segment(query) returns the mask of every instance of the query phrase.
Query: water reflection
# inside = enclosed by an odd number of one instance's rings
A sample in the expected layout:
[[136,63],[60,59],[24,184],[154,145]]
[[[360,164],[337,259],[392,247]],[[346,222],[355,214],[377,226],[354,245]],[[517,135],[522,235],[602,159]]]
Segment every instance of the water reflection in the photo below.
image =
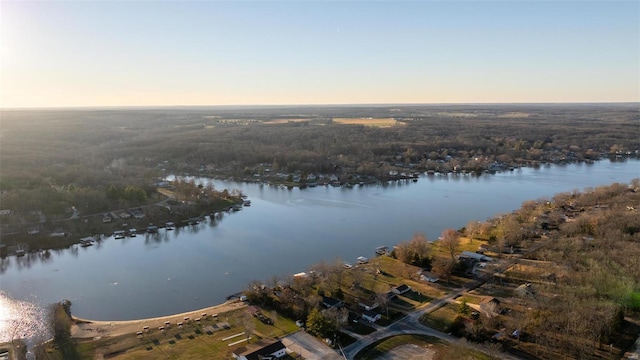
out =
[[0,290],[0,343],[9,342],[19,339],[23,339],[27,345],[28,349],[34,345],[51,337],[52,334],[47,325],[47,319],[46,308],[39,306],[34,303],[25,301],[20,301],[12,299],[4,292]]
[[[11,256],[0,257],[0,275],[11,269],[19,271],[29,269],[37,264],[47,265],[53,263],[57,257],[63,257],[65,253],[69,253],[73,258],[77,258],[91,251],[100,250],[104,248],[107,241],[115,240],[112,236],[97,236],[93,246],[83,247],[77,244],[72,245],[66,248],[61,248],[42,250],[35,252],[30,252],[21,257]],[[136,237],[128,237],[116,240],[125,245],[139,241],[140,237],[144,237],[144,244],[148,246],[157,246],[163,243],[167,243],[173,238],[178,238],[182,233],[195,235],[210,228],[214,228],[220,225],[224,218],[229,215],[225,212],[217,212],[205,218],[197,224],[175,227],[174,230],[169,230],[162,229],[155,233],[147,233],[139,235]]]
[[[13,256],[0,260],[2,289],[21,299],[30,299],[36,295],[39,302],[46,303],[68,298],[74,302],[74,312],[80,316],[99,319],[129,319],[167,314],[208,306],[239,290],[252,278],[297,272],[319,260],[340,257],[351,259],[372,252],[375,246],[388,245],[411,237],[413,233],[421,231],[431,238],[437,237],[444,227],[461,227],[470,219],[480,219],[518,207],[522,201],[552,195],[557,192],[627,180],[638,176],[640,162],[621,165],[602,161],[597,165],[570,166],[536,170],[522,169],[495,175],[435,175],[423,176],[416,182],[397,182],[340,188],[330,186],[291,190],[255,184],[239,184],[207,179],[196,179],[196,181],[215,183],[217,188],[241,187],[242,191],[252,198],[252,206],[239,212],[220,212],[205,217],[199,224],[179,227],[174,230],[159,229],[157,234],[144,234],[119,240],[104,236],[99,245],[82,248],[78,246],[17,258]],[[161,302],[149,302],[148,298],[163,298]],[[285,257],[288,261],[272,261]]]

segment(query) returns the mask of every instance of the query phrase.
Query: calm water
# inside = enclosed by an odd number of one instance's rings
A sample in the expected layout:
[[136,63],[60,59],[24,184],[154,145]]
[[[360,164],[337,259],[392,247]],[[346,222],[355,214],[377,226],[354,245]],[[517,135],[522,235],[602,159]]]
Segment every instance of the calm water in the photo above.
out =
[[9,320],[24,313],[23,308],[34,314],[45,305],[65,299],[72,300],[72,311],[77,316],[100,320],[131,319],[158,316],[192,310],[220,303],[229,295],[242,290],[251,280],[296,273],[319,261],[340,258],[353,263],[358,256],[373,256],[374,248],[381,245],[391,245],[410,238],[415,232],[424,232],[429,239],[436,239],[444,228],[460,228],[470,220],[484,220],[491,216],[518,208],[524,200],[551,197],[554,193],[618,182],[626,183],[640,175],[640,161],[613,162],[603,161],[592,165],[578,164],[518,170],[483,177],[424,176],[419,181],[386,185],[357,186],[351,189],[324,187],[288,190],[265,186],[214,181],[216,188],[237,188],[249,195],[253,205],[237,213],[223,214],[217,219],[206,221],[194,227],[118,240],[108,237],[96,246],[84,248],[79,247],[17,258],[10,257],[0,261],[0,305],[0,337],[7,338]]

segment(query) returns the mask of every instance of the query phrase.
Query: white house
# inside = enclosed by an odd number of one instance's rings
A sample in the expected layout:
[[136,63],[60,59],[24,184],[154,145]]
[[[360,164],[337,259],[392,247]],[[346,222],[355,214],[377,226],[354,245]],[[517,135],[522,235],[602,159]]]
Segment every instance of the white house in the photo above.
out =
[[419,271],[418,273],[420,280],[428,282],[434,283],[439,281],[439,277],[437,275],[425,270],[423,271]]
[[362,315],[362,318],[367,321],[371,322],[375,322],[381,318],[381,315],[378,313],[374,311],[364,311]]
[[481,254],[468,251],[463,251],[459,256],[459,258],[468,258],[473,259],[479,261],[491,261],[494,259],[492,258]]
[[269,345],[267,345],[257,349],[248,350],[244,347],[237,349],[232,353],[233,357],[239,360],[273,360],[281,358],[286,355],[286,348],[280,340]]

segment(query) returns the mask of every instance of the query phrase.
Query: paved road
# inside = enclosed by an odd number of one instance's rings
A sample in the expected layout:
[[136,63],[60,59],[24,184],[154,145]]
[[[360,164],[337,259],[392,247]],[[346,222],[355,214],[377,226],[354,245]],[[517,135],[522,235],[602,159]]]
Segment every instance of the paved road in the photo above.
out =
[[289,349],[301,355],[304,359],[311,360],[341,360],[344,358],[339,355],[331,348],[315,337],[302,330],[287,336],[282,339],[283,344]]

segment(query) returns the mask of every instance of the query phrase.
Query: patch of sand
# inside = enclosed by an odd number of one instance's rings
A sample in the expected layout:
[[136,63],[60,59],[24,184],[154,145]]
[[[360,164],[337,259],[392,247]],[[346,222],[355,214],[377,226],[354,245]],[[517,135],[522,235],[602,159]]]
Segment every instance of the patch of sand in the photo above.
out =
[[195,321],[196,318],[202,318],[204,313],[208,317],[220,315],[224,313],[246,307],[246,304],[238,300],[234,300],[217,305],[194,311],[154,318],[120,321],[96,321],[73,317],[74,323],[71,328],[71,335],[75,338],[86,338],[109,337],[135,333],[143,330],[144,326],[148,326],[150,330],[157,330],[160,326],[165,326],[165,322],[170,322],[170,327],[176,327],[178,322],[185,322],[185,318],[188,317],[190,322]]

